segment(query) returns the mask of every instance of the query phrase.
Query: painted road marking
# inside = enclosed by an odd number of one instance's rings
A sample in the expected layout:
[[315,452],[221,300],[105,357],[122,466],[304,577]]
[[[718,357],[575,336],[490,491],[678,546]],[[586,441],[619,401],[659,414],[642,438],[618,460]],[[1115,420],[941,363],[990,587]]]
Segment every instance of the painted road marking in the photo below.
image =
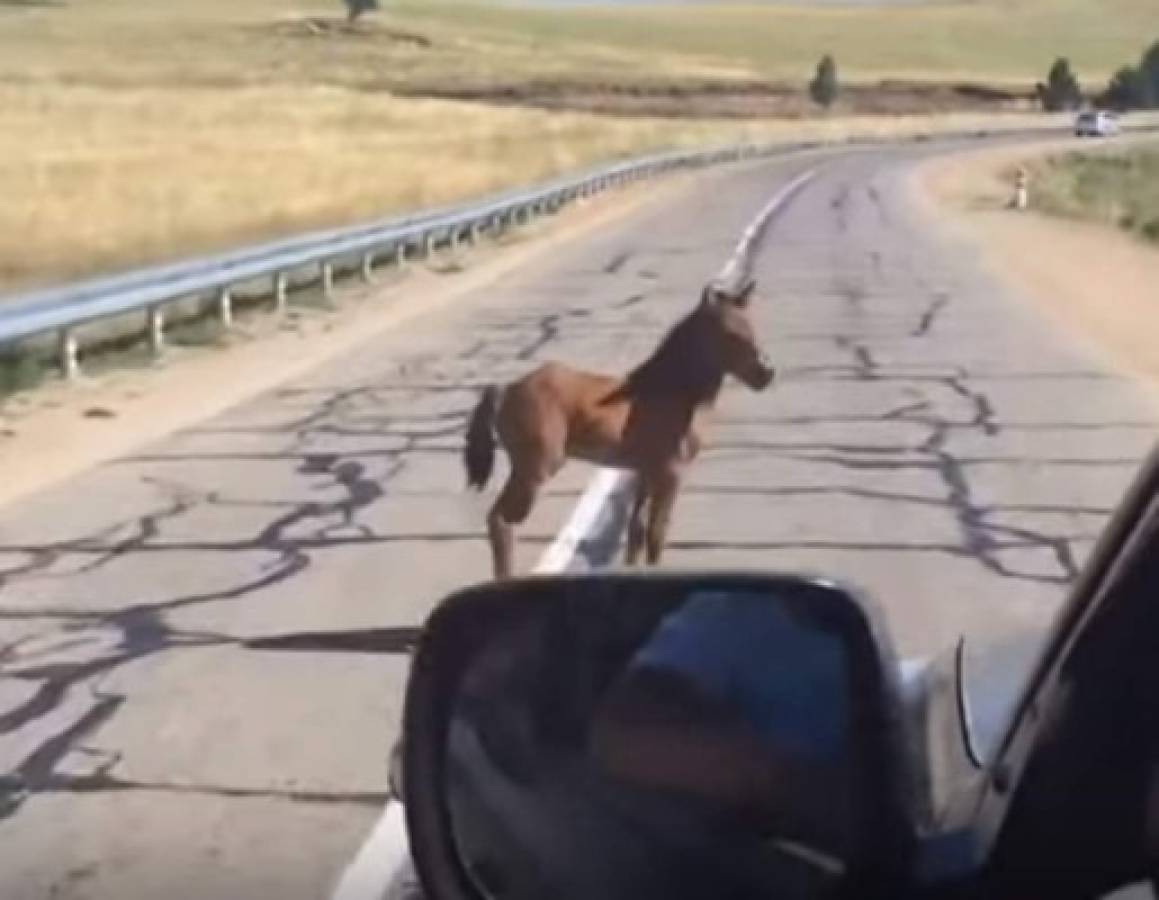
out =
[[600,467],[590,480],[567,522],[541,557],[533,572],[540,574],[549,574],[562,572],[568,569],[581,545],[593,532],[612,497],[626,490],[632,481],[631,473],[626,470]]

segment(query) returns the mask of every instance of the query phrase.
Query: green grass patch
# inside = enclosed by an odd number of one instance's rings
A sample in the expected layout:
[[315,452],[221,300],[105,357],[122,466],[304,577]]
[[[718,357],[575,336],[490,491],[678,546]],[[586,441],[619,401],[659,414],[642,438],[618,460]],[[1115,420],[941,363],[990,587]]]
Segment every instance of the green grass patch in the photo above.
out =
[[0,398],[37,387],[51,374],[51,364],[45,354],[27,346],[17,345],[0,352]]
[[1115,226],[1159,244],[1159,146],[1142,147],[1101,152],[1073,152],[1050,158],[1038,166],[1032,176],[1032,206],[1046,213],[1093,221]]

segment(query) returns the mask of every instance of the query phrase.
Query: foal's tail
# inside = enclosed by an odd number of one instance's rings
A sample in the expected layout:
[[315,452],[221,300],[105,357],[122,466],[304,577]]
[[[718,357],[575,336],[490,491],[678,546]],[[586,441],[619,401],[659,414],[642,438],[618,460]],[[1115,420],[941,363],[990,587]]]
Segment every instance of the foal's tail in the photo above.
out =
[[491,385],[484,389],[482,396],[472,414],[468,425],[464,455],[468,487],[480,490],[484,488],[491,476],[494,466],[497,442],[495,430],[495,423],[501,390],[495,385]]

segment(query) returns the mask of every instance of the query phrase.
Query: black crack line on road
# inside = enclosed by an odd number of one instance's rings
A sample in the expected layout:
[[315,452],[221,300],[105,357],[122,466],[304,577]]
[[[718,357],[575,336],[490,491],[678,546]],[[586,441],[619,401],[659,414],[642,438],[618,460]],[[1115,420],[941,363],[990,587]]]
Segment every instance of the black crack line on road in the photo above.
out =
[[[966,403],[973,414],[966,422],[949,422],[923,409],[910,412],[896,412],[889,421],[919,424],[929,429],[929,434],[918,447],[897,447],[892,459],[850,460],[848,451],[841,448],[814,459],[830,458],[852,466],[871,467],[887,471],[920,465],[937,474],[946,488],[948,506],[953,512],[962,536],[962,551],[989,571],[1002,577],[1056,585],[1068,585],[1078,576],[1078,566],[1068,539],[1033,529],[991,522],[989,509],[975,501],[968,475],[968,462],[949,450],[950,435],[956,430],[973,430],[991,438],[1001,433],[992,402],[986,394],[969,386],[969,373],[959,372],[951,375],[923,376],[923,382],[937,384]],[[852,374],[855,380],[869,382],[880,380],[882,374],[873,354],[863,342],[839,334],[834,340],[837,346],[853,356]],[[1013,549],[1042,549],[1052,555],[1059,570],[1057,576],[1018,571],[1003,559],[1003,552]],[[916,461],[895,457],[915,454],[923,458]],[[881,455],[881,448],[871,448],[869,455]],[[866,456],[865,447],[857,451]],[[802,455],[790,454],[799,459]]]
[[[134,463],[161,464],[165,463],[178,464],[193,462],[277,462],[300,463],[317,455],[307,450],[289,450],[285,451],[253,452],[238,451],[144,454],[118,461],[119,466]],[[346,460],[368,459],[373,460],[388,459],[409,449],[392,446],[342,452],[342,458]],[[461,455],[462,447],[458,445],[420,444],[416,450],[425,455]],[[235,501],[238,505],[253,506],[286,505],[286,502]],[[329,436],[357,436],[346,432],[331,432]],[[0,571],[0,583],[6,573]]]
[[866,187],[866,193],[872,207],[875,211],[877,215],[879,226],[885,229],[891,229],[893,225],[892,217],[878,188],[871,183]]
[[633,251],[629,250],[625,250],[616,254],[603,268],[604,274],[617,274],[633,255]]
[[[542,350],[560,340],[564,321],[585,320],[585,327],[590,327],[586,321],[592,316],[591,310],[580,308],[573,308],[558,312],[553,312],[542,315],[534,322],[537,332],[531,340],[514,350],[508,357],[521,361],[531,360],[540,354]],[[510,334],[510,327],[505,331]]]
[[[215,553],[238,553],[264,551],[272,549],[291,551],[296,554],[318,551],[337,550],[353,547],[382,547],[400,544],[448,544],[485,540],[485,530],[477,531],[406,531],[395,533],[356,534],[338,537],[315,535],[297,538],[281,537],[276,548],[271,548],[264,537],[235,540],[183,540],[161,541],[135,548],[136,554],[162,554],[180,552]],[[56,616],[67,617],[62,608],[60,613],[40,614],[33,611],[0,607],[0,619],[34,619]],[[550,543],[555,535],[528,533],[525,538],[522,532],[519,539],[533,545]],[[194,602],[203,603],[210,599],[237,599],[233,593],[213,592],[193,596]],[[25,552],[21,545],[0,545],[0,554]],[[243,594],[267,585],[254,583],[238,588]],[[70,552],[81,554],[107,552],[102,548],[87,548]],[[177,601],[166,601],[147,605],[159,608],[167,608]],[[83,613],[77,615],[88,619],[97,614]]]
[[[49,577],[59,578],[68,577],[93,571],[147,543],[159,537],[164,522],[175,520],[191,510],[198,502],[196,496],[183,490],[179,485],[173,490],[170,502],[160,510],[142,515],[132,523],[132,532],[130,536],[114,543],[104,552],[75,570],[66,573],[54,572]],[[160,486],[163,484],[159,479],[143,478],[142,481]]]
[[[873,424],[905,417],[930,408],[929,402],[924,400],[901,406],[881,414],[843,414],[821,415],[722,417],[716,420],[719,426],[740,425],[746,426],[759,425],[814,426],[852,424]],[[1001,425],[1003,433],[1018,432],[1038,433],[1043,432],[1102,432],[1118,430],[1143,432],[1148,434],[1159,429],[1159,419],[1153,420],[1112,420],[1089,422],[1074,422],[1051,420],[1040,422],[1019,422],[1003,421]],[[972,427],[971,422],[947,422],[950,427]]]
[[[998,373],[974,372],[967,373],[958,369],[965,376],[975,382],[984,383],[995,382],[999,383],[1016,382],[1036,383],[1040,382],[1063,383],[1078,381],[1087,382],[1126,382],[1122,377],[1078,371],[1041,371]],[[841,365],[812,364],[784,368],[784,372],[798,375],[832,373],[835,380],[847,379],[850,367]],[[881,372],[877,380],[921,380],[921,376],[910,373]],[[831,332],[789,336],[793,339],[802,339],[819,342],[831,343],[835,340]],[[1135,423],[1142,427],[1154,427],[1154,423]]]
[[41,787],[53,776],[56,767],[73,749],[78,742],[101,726],[113,716],[124,701],[123,696],[101,698],[85,713],[77,719],[67,728],[45,741],[19,763],[11,774],[0,776],[0,822],[15,814],[29,797],[40,792]]
[[859,281],[852,279],[839,279],[835,280],[834,289],[835,294],[841,298],[846,307],[853,316],[861,316],[864,312],[864,304],[867,294],[865,288]]
[[[845,486],[801,486],[778,488],[755,488],[750,486],[713,484],[715,485],[689,485],[682,490],[690,495],[721,496],[751,496],[783,499],[795,497],[841,497],[922,506],[941,509],[953,508],[952,499],[880,489]],[[987,516],[1025,514],[1056,515],[1070,517],[1096,517],[1101,521],[1114,512],[1113,507],[1071,504],[1025,503],[994,503],[981,508]],[[1071,540],[1088,540],[1094,535],[1072,535]]]
[[860,341],[856,341],[846,336],[839,335],[833,338],[834,342],[838,348],[847,351],[853,356],[855,364],[852,370],[852,375],[855,380],[864,381],[875,381],[881,378],[878,365],[866,344]]
[[[39,783],[34,793],[38,795],[59,794],[85,795],[90,794],[151,793],[231,799],[264,800],[309,805],[356,805],[380,808],[392,798],[390,792],[372,791],[335,791],[287,788],[283,789],[166,782],[126,779],[103,772],[76,776],[52,774]],[[21,785],[19,779],[9,776],[0,776],[0,797],[18,795]],[[0,798],[0,821],[16,812],[5,808]]]
[[950,296],[945,293],[936,293],[927,308],[921,315],[915,327],[911,332],[911,337],[923,337],[931,332],[939,315],[950,303]]
[[245,639],[239,643],[248,649],[275,651],[362,653],[379,654],[408,654],[416,647],[421,635],[421,629],[414,627],[399,627],[345,631],[300,632]]
[[487,350],[488,344],[487,340],[479,340],[470,346],[460,354],[460,359],[469,361],[477,358]]
[[[3,675],[37,685],[31,697],[0,717],[0,735],[10,733],[55,713],[78,686],[107,676],[111,671],[132,661],[178,649],[221,645],[229,641],[220,637],[177,633],[164,620],[165,615],[177,609],[213,602],[232,601],[292,578],[310,565],[310,554],[286,532],[291,528],[313,520],[337,517],[337,523],[321,527],[315,535],[318,542],[334,542],[333,531],[354,526],[357,512],[381,497],[381,486],[362,477],[362,464],[339,461],[340,457],[331,455],[312,458],[301,467],[312,475],[326,473],[346,495],[337,501],[299,504],[270,523],[252,541],[254,548],[277,554],[253,579],[224,589],[182,596],[155,603],[136,605],[118,611],[68,615],[74,627],[87,627],[95,638],[116,635],[115,646],[94,659],[43,666],[28,666],[8,660]],[[64,731],[45,739],[15,770],[9,789],[0,788],[0,818],[14,813],[30,793],[34,794],[81,738],[114,714],[123,697],[98,697],[88,711]],[[93,549],[97,555],[86,568],[90,571],[129,554],[147,553],[156,547],[159,515],[153,512],[140,518],[133,538],[99,549],[90,543],[72,543],[67,551],[74,555]],[[195,504],[193,491],[182,488],[180,503],[167,505],[163,512],[223,504],[218,496],[206,493]],[[48,610],[17,610],[18,617]],[[0,610],[0,619],[11,617],[7,610]],[[368,528],[360,537],[370,535]]]
[[[910,541],[848,541],[816,539],[754,541],[733,539],[719,541],[695,539],[678,539],[667,542],[666,547],[674,551],[734,551],[757,552],[790,551],[816,551],[882,553],[933,553],[973,560],[978,559],[970,548],[959,543]],[[1001,550],[1017,550],[1040,549],[1041,543],[1036,537],[1023,540],[1014,539],[995,543],[994,548]],[[1009,575],[1005,577],[1026,577],[1021,575]]]
[[842,234],[847,233],[849,228],[848,215],[848,204],[852,187],[844,183],[838,187],[836,192],[830,201],[830,209],[835,215],[835,221],[838,232]]
[[[981,455],[959,460],[961,467],[1028,465],[1058,467],[1091,468],[1115,468],[1138,469],[1142,457],[1114,457],[1094,458]],[[786,452],[781,454],[782,458],[803,462],[832,465],[852,471],[878,471],[933,470],[938,466],[937,462],[928,458],[907,460],[858,459],[835,454]]]
[[[822,498],[838,497],[914,505],[942,509],[950,509],[950,502],[947,498],[880,489],[828,485],[755,488],[752,484],[736,485],[711,483],[684,485],[680,494],[690,496],[785,499],[799,497]],[[985,508],[988,515],[1006,515],[1029,514],[1074,517],[1096,517],[1100,523],[1114,512],[1114,507],[1073,504],[1024,503],[987,504]],[[542,496],[560,499],[578,499],[584,492],[576,489],[548,489]],[[1071,535],[1070,540],[1087,540],[1091,535]],[[715,458],[711,449],[704,459],[710,463]],[[416,492],[416,496],[434,496],[434,492]],[[755,445],[763,451],[763,445]]]
[[623,310],[628,309],[640,303],[645,300],[647,295],[643,293],[636,293],[616,303],[613,308],[617,310]]

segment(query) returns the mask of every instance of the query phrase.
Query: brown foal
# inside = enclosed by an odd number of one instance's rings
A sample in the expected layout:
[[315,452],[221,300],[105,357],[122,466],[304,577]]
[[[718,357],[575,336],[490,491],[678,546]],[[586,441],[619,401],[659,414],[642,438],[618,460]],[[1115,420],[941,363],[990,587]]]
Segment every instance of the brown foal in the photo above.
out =
[[756,343],[747,310],[756,284],[750,278],[740,289],[729,291],[709,285],[695,309],[673,327],[649,358],[623,378],[581,371],[551,361],[503,388],[494,385],[486,388],[470,419],[464,456],[469,486],[481,490],[492,475],[497,441],[502,443],[511,463],[511,472],[487,519],[496,579],[512,574],[516,525],[526,520],[540,491],[570,457],[635,472],[636,491],[630,516],[625,561],[635,565],[643,548],[649,565],[659,563],[671,514],[685,469],[700,451],[704,429],[726,375],[732,375],[754,391],[766,389],[775,373]]

